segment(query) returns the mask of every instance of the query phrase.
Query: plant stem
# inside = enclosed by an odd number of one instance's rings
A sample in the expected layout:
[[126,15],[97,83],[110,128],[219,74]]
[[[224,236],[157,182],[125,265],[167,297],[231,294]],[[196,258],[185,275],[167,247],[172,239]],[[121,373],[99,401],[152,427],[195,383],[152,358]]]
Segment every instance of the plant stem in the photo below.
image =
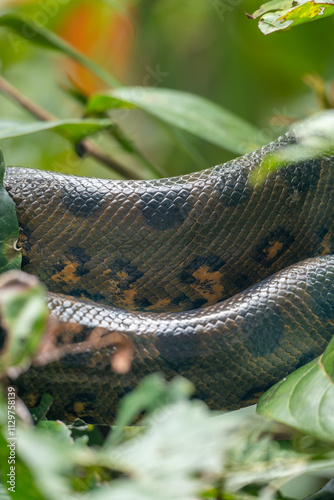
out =
[[[71,141],[76,147],[77,153],[80,156],[87,155],[92,157],[96,160],[105,165],[122,176],[127,179],[140,179],[141,177],[134,173],[132,169],[120,164],[114,160],[108,155],[101,150],[89,139],[85,137],[79,144]],[[19,104],[31,114],[40,120],[49,122],[56,121],[58,118],[54,115],[46,110],[23,94],[4,78],[0,75],[0,90]]]

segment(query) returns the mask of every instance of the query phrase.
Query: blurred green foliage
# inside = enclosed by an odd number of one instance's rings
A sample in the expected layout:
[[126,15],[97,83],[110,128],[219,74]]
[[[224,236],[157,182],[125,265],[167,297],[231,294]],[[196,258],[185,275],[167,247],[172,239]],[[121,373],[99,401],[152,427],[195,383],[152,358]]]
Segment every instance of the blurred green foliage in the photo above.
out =
[[[70,2],[50,1],[49,15],[41,2],[2,2],[1,13],[15,10],[29,15],[51,29],[62,34],[69,23],[87,40],[76,40],[80,49],[85,51],[93,28],[86,21],[85,30],[79,30],[83,8],[96,12],[89,20],[98,32],[90,44],[97,47],[97,53],[88,55],[96,59],[104,57],[102,63],[127,85],[151,85],[193,92],[210,99],[262,129],[264,134],[273,138],[281,134],[290,121],[302,118],[319,109],[313,93],[304,82],[305,74],[318,73],[328,82],[332,79],[334,56],[333,21],[331,17],[316,23],[309,23],[287,33],[276,33],[267,38],[258,30],[256,22],[246,18],[244,11],[253,12],[259,5],[255,1],[222,0],[206,2],[199,0],[162,0],[157,1],[147,0],[121,2],[111,1],[74,0]],[[4,76],[23,92],[60,118],[79,117],[83,110],[61,87],[68,84],[68,69],[62,56],[40,50],[26,42],[9,36],[7,31],[0,29],[1,69]],[[141,149],[150,161],[171,175],[188,172],[230,159],[233,154],[203,141],[189,136],[190,145],[199,151],[202,161],[197,163],[177,145],[161,127],[138,111],[121,123],[128,135]],[[91,160],[78,161],[67,142],[53,134],[42,132],[39,136],[1,141],[8,163],[73,172],[81,174],[108,177],[113,174],[103,166],[93,164]],[[28,115],[5,97],[0,97],[1,118],[19,119]],[[107,148],[113,157],[136,168],[143,168],[133,156],[125,153],[116,142]],[[126,38],[110,39],[116,29],[126,32]],[[113,49],[116,54],[114,63],[110,55]],[[116,40],[119,45],[112,48],[111,43]],[[118,25],[111,21],[117,15]],[[100,139],[101,148],[106,143]]]

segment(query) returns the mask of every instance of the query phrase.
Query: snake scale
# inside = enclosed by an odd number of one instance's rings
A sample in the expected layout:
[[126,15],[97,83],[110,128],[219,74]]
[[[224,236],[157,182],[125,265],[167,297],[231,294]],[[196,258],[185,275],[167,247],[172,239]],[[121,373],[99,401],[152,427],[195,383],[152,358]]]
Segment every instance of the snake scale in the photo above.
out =
[[134,357],[131,370],[123,375],[115,373],[110,368],[111,348],[90,349],[70,354],[43,367],[32,367],[16,381],[23,399],[32,407],[43,392],[50,392],[54,399],[49,416],[69,420],[79,416],[89,422],[112,423],[120,397],[135,387],[141,377],[152,372],[161,371],[169,378],[179,373],[194,382],[197,394],[213,408],[233,409],[255,402],[266,389],[295,369],[322,353],[334,332],[334,157],[328,156],[291,164],[269,175],[264,182],[253,186],[248,182],[250,174],[268,152],[278,150],[299,140],[292,132],[259,150],[208,170],[179,177],[147,181],[119,181],[83,178],[50,172],[8,167],[4,184],[16,204],[21,233],[19,244],[22,248],[24,270],[39,277],[49,289],[48,304],[52,314],[63,322],[73,322],[81,325],[81,334],[72,339],[80,345],[97,326],[126,335],[134,344]]

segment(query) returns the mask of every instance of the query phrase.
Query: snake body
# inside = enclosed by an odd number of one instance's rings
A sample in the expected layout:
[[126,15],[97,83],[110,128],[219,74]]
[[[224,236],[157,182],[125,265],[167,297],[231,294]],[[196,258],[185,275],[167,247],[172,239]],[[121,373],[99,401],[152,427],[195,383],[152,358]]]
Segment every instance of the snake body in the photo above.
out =
[[255,401],[264,390],[296,368],[320,354],[334,333],[334,173],[333,157],[323,157],[289,165],[269,175],[265,181],[252,187],[248,181],[250,174],[268,152],[282,148],[297,141],[295,135],[291,133],[255,152],[199,173],[174,178],[148,181],[118,181],[91,179],[26,169],[7,168],[4,184],[15,202],[21,230],[20,244],[23,252],[23,269],[38,276],[51,291],[48,300],[52,314],[61,320],[79,323],[84,328],[76,343],[88,338],[92,329],[97,326],[127,335],[134,342],[135,354],[132,370],[126,375],[113,374],[110,369],[110,351],[107,347],[69,355],[44,367],[31,369],[17,381],[24,399],[32,406],[42,392],[49,392],[55,397],[50,416],[69,419],[78,416],[92,422],[112,422],[119,398],[134,387],[142,375],[161,370],[169,377],[180,373],[194,382],[198,395],[215,408],[236,408]]

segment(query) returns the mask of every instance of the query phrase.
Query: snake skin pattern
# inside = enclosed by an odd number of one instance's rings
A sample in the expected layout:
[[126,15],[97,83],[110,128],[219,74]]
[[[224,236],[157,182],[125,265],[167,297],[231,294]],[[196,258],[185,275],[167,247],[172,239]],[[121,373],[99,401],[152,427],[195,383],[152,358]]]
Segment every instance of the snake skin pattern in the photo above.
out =
[[[15,201],[21,230],[20,244],[23,252],[23,269],[38,276],[50,289],[49,304],[52,314],[64,321],[76,322],[82,326],[82,332],[74,342],[82,342],[97,325],[124,334],[133,341],[135,352],[132,370],[126,375],[113,374],[110,367],[111,350],[107,347],[69,355],[44,367],[31,369],[18,381],[24,399],[32,406],[43,392],[49,392],[55,397],[51,417],[70,419],[77,416],[93,422],[112,423],[119,397],[133,388],[142,375],[160,370],[170,377],[177,374],[185,375],[196,384],[197,394],[215,408],[236,408],[256,401],[263,391],[297,367],[320,354],[334,333],[334,255],[334,222],[334,170],[332,157],[324,157],[290,165],[268,176],[264,183],[251,186],[247,180],[265,154],[297,141],[291,134],[251,154],[205,171],[181,177],[150,181],[115,181],[83,178],[33,170],[7,168],[4,184]],[[292,264],[297,264],[275,275],[279,271]]]

